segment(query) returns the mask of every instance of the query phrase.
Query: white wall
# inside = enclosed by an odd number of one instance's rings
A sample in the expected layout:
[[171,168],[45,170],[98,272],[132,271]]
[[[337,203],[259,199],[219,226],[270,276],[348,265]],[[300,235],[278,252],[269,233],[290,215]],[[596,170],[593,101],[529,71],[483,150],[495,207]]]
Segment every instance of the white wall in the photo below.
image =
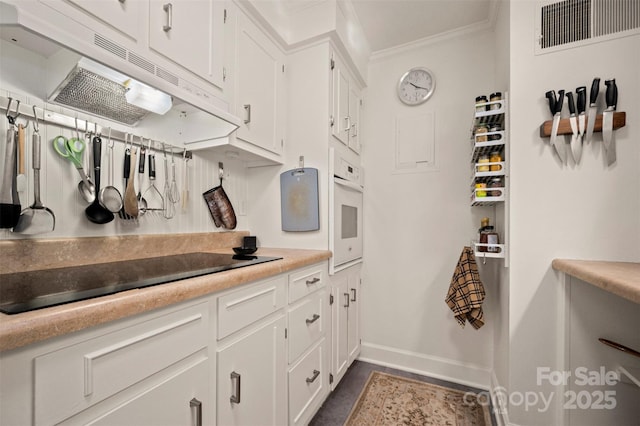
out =
[[[93,224],[86,219],[84,211],[88,204],[81,197],[77,189],[80,178],[72,164],[55,153],[51,141],[58,135],[69,137],[75,136],[75,131],[51,125],[40,125],[42,141],[41,197],[43,204],[53,210],[56,218],[55,230],[50,233],[33,236],[27,238],[47,238],[104,236],[135,234],[214,232],[224,230],[215,227],[202,196],[203,192],[218,185],[217,168],[218,161],[224,161],[227,178],[223,185],[235,208],[238,221],[237,230],[248,230],[246,211],[247,184],[246,169],[242,163],[211,152],[196,152],[188,167],[188,177],[190,196],[186,211],[182,211],[180,204],[176,204],[176,213],[173,219],[167,220],[158,213],[141,216],[138,222],[117,220],[104,225]],[[45,106],[42,95],[45,91],[42,86],[46,79],[44,58],[2,41],[1,47],[2,57],[0,64],[0,93],[4,96],[11,96],[29,105]],[[33,203],[33,172],[31,168],[31,137],[33,129],[31,124],[27,129],[27,165],[28,189],[19,195],[23,209]],[[123,193],[123,168],[124,144],[117,141],[114,145],[114,185]],[[162,154],[156,151],[157,187],[162,193],[164,188],[164,167]],[[102,187],[107,181],[107,135],[103,135],[102,176]],[[47,109],[74,117],[76,112],[48,103]],[[177,183],[180,190],[183,185],[182,175],[184,163],[177,157]],[[26,238],[3,228],[0,232],[0,239]],[[77,118],[95,120],[102,126],[114,125],[107,121],[79,113]],[[3,118],[0,122],[0,133],[5,137],[7,120]],[[148,174],[142,186],[143,191],[149,187]],[[87,152],[85,164],[89,165]],[[4,158],[5,153],[1,152],[0,158]],[[117,125],[119,129],[123,130],[123,125]],[[134,127],[131,132],[136,133]]]
[[[496,279],[488,279],[502,260],[488,260],[482,272],[488,298],[485,305],[486,325],[476,332],[471,326],[461,329],[444,301],[456,263],[463,247],[474,237],[482,216],[493,214],[492,209],[472,209],[469,204],[470,180],[470,132],[476,95],[498,91],[494,84],[494,41],[491,31],[485,30],[375,59],[370,64],[368,90],[364,105],[363,148],[363,163],[365,167],[363,296],[362,321],[363,358],[393,364],[466,383],[489,387],[489,371],[492,367],[493,329],[497,317],[495,311]],[[396,115],[435,112],[436,170],[416,173],[393,173],[395,125]],[[407,69],[423,65],[435,73],[437,83],[433,97],[422,106],[410,107],[401,104],[396,95],[396,82]]]
[[[565,258],[640,261],[640,144],[640,129],[635,122],[640,113],[640,37],[636,36],[538,56],[534,56],[536,1],[511,1],[510,57],[511,65],[511,211],[510,326],[510,391],[552,391],[536,385],[536,368],[540,366],[559,367],[559,358],[556,332],[559,324],[556,312],[561,286],[560,275],[551,268],[552,258]],[[539,136],[538,129],[541,123],[550,118],[544,94],[549,89],[573,90],[582,85],[589,87],[594,76],[607,79],[615,77],[619,88],[618,110],[627,112],[627,126],[615,132],[618,162],[610,168],[604,165],[601,134],[597,134],[591,144],[584,147],[581,165],[561,166],[546,139]],[[517,424],[558,424],[556,411],[541,412],[511,406],[509,414],[510,420]],[[604,103],[603,90],[599,99],[600,111]],[[611,324],[618,328],[626,324]]]

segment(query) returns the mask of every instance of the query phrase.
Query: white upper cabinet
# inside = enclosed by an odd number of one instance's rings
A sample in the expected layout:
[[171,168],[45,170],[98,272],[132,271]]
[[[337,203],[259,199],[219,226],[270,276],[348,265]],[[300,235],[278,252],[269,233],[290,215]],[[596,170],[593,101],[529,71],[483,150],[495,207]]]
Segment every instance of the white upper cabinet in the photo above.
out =
[[223,50],[224,24],[224,2],[212,0],[174,0],[170,2],[154,1],[149,1],[149,47],[181,67],[192,72],[221,88],[223,77],[223,64],[224,54]]
[[235,39],[236,44],[234,66],[234,91],[233,102],[235,114],[243,119],[243,125],[237,130],[237,138],[276,154],[281,154],[284,141],[284,101],[285,97],[284,88],[284,54],[247,16],[237,11]]
[[141,15],[144,3],[138,0],[104,0],[100,1],[90,0],[68,0],[72,3],[93,17],[115,30],[129,37],[135,41],[139,40],[143,28],[140,24]]
[[361,92],[355,81],[350,75],[348,69],[344,63],[336,54],[332,54],[331,62],[332,76],[332,99],[331,130],[334,137],[357,153],[361,152],[361,143],[359,135],[360,106]]

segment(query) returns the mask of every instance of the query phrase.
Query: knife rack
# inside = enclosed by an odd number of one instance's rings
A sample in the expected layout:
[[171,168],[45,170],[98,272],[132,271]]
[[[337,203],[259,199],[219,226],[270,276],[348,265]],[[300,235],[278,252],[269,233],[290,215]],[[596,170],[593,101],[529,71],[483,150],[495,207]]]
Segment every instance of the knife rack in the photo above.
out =
[[[569,118],[561,118],[559,123],[557,135],[572,135],[572,130],[570,124]],[[626,112],[614,112],[613,117],[613,130],[626,126]],[[553,120],[547,120],[540,127],[540,137],[550,137],[552,128]],[[603,122],[602,113],[596,116],[594,127],[594,132],[602,132],[602,120]]]

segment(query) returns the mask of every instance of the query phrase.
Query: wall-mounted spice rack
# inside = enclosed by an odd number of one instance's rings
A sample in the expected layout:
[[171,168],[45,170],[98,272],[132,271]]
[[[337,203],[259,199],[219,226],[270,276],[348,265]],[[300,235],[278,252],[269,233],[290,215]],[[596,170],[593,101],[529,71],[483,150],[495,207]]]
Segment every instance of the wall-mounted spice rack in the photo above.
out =
[[[562,118],[559,122],[557,135],[572,135],[572,130],[570,124],[569,118]],[[614,112],[613,117],[613,130],[621,128],[626,125],[626,112]],[[553,123],[552,119],[543,123],[540,127],[540,137],[550,137]],[[594,132],[602,132],[602,114],[596,116],[594,127]]]

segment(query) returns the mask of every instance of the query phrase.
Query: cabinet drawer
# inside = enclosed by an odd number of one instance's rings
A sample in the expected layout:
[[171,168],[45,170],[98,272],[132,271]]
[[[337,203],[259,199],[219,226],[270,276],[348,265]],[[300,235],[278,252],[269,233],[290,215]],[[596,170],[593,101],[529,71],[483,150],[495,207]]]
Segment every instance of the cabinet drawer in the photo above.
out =
[[325,286],[326,285],[325,264],[321,264],[289,275],[289,292],[288,290],[289,304]]
[[289,373],[289,425],[305,424],[310,420],[309,418],[313,413],[316,406],[321,403],[326,385],[325,381],[328,376],[328,371],[323,371],[325,353],[324,348],[325,341],[323,338],[320,343],[294,366]]
[[294,307],[289,312],[289,360],[293,362],[316,341],[324,335],[327,320],[324,307],[326,302],[326,291],[320,291],[308,297]]
[[282,308],[285,304],[285,293],[286,277],[282,276],[274,279],[229,293],[218,298],[218,340],[223,338],[268,315]]
[[207,346],[209,317],[208,304],[204,303],[147,320],[138,324],[73,345],[35,358],[35,424],[57,423],[172,365]]

